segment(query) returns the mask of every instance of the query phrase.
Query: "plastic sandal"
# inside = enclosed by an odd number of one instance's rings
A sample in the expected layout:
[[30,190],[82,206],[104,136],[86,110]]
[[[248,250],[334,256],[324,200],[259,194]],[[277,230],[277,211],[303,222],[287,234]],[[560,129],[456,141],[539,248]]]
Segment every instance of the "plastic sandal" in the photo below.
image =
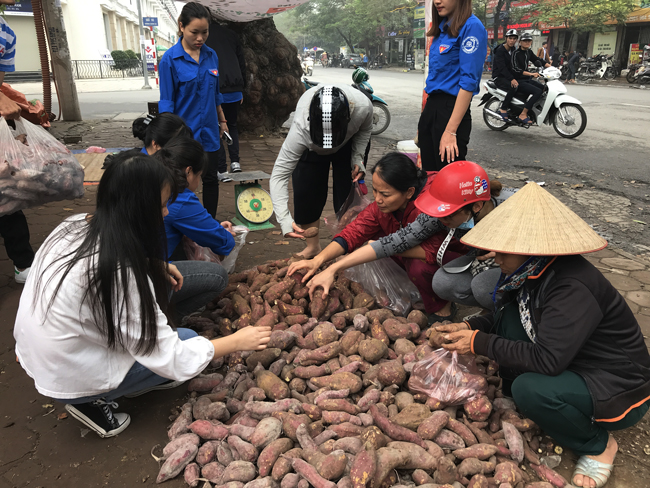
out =
[[532,125],[533,123],[529,117],[527,117],[524,119],[518,118],[518,122],[523,125]]
[[504,113],[500,111],[498,112],[500,116],[504,122],[509,122],[508,112]]
[[592,479],[596,482],[596,488],[602,488],[607,482],[612,473],[614,465],[600,462],[586,456],[581,456],[578,461],[572,477],[572,484],[575,476],[579,474]]

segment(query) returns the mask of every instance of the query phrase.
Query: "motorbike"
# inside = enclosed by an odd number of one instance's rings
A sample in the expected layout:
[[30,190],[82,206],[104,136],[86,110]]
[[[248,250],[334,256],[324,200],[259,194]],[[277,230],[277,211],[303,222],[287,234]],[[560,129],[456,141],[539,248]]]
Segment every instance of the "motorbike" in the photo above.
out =
[[[371,100],[373,107],[373,125],[371,135],[378,135],[384,132],[390,124],[391,120],[391,115],[387,103],[381,98],[374,94],[374,90],[368,82],[367,80],[359,84],[352,83],[352,87],[356,88],[366,95]],[[306,90],[319,85],[321,83],[310,80],[305,76],[302,78],[303,84]]]
[[636,64],[630,65],[628,72],[626,76],[628,83],[650,83],[650,66],[642,63],[643,64]]
[[309,58],[306,58],[302,63],[303,74],[310,76],[313,75],[313,71],[314,63],[313,59]]
[[599,54],[595,56],[582,61],[576,73],[576,79],[580,81],[586,81],[592,79],[613,79],[617,76],[613,66],[612,55]]
[[552,125],[557,134],[564,138],[576,138],[586,129],[587,116],[579,100],[566,94],[568,88],[559,80],[561,73],[559,69],[551,66],[541,71],[539,79],[543,79],[546,83],[542,97],[528,112],[528,116],[534,123],[530,125],[525,125],[518,122],[518,116],[522,112],[527,95],[515,94],[508,110],[508,120],[504,121],[500,115],[499,110],[507,93],[497,87],[492,79],[483,84],[487,92],[482,98],[479,106],[484,105],[483,112],[484,123],[493,131],[502,131],[511,127],[521,127],[528,129],[533,125]]

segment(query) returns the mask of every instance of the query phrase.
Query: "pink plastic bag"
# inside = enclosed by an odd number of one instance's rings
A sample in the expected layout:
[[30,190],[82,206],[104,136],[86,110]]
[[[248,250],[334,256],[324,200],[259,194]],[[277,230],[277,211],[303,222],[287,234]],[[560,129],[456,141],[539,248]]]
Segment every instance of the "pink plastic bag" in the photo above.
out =
[[430,353],[422,360],[416,363],[412,370],[408,384],[411,390],[423,393],[434,399],[438,400],[446,406],[452,406],[461,405],[473,400],[487,391],[488,385],[484,377],[479,374],[474,355],[459,355],[455,350],[453,353],[441,348]]
[[84,151],[87,153],[105,153],[106,151],[106,149],[102,147],[96,146],[91,146]]
[[346,201],[337,213],[324,217],[325,226],[329,229],[333,236],[339,233],[350,223],[357,217],[359,213],[367,207],[373,200],[369,198],[363,193],[359,183],[354,182],[348,197]]
[[186,256],[188,260],[197,261],[213,262],[216,263],[221,264],[221,259],[208,248],[200,246],[186,236],[183,236],[182,243]]

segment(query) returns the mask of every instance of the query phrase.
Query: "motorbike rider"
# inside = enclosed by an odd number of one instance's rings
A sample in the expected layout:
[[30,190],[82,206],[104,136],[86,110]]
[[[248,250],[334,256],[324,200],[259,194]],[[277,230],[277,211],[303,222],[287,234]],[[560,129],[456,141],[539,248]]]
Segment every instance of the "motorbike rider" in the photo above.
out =
[[532,37],[531,33],[523,33],[520,39],[519,47],[512,56],[512,70],[519,84],[518,92],[531,95],[525,103],[524,108],[519,116],[519,122],[526,125],[531,125],[533,121],[527,116],[528,112],[533,106],[543,95],[544,86],[530,78],[537,78],[540,76],[538,72],[533,73],[528,71],[529,61],[538,66],[550,67],[551,65],[539,58],[531,51]]
[[506,41],[495,48],[493,52],[493,57],[494,61],[493,68],[492,77],[498,88],[507,92],[507,94],[500,108],[500,113],[501,117],[504,121],[508,121],[507,110],[512,98],[517,91],[519,83],[515,78],[512,69],[512,57],[515,51],[515,45],[519,36],[516,29],[509,29],[506,33]]

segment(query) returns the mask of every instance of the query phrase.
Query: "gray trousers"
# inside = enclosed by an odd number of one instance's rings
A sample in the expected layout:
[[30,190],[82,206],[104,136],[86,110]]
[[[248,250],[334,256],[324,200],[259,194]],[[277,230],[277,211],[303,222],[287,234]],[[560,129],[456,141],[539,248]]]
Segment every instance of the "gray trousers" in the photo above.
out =
[[[434,293],[444,300],[452,301],[467,306],[478,306],[490,310],[494,310],[494,304],[492,300],[492,294],[501,274],[500,268],[492,268],[481,273],[474,277],[469,269],[461,273],[456,274],[448,273],[442,268],[435,273],[432,282],[432,286]],[[454,260],[447,263],[452,268],[457,260]]]
[[220,264],[209,262],[208,261],[176,261],[172,263],[177,267],[183,277],[183,287],[177,292],[173,292],[171,298],[171,302],[174,308],[176,317],[179,322],[182,317],[186,316],[204,306],[219,295],[225,288],[228,282],[228,275],[225,269]]

